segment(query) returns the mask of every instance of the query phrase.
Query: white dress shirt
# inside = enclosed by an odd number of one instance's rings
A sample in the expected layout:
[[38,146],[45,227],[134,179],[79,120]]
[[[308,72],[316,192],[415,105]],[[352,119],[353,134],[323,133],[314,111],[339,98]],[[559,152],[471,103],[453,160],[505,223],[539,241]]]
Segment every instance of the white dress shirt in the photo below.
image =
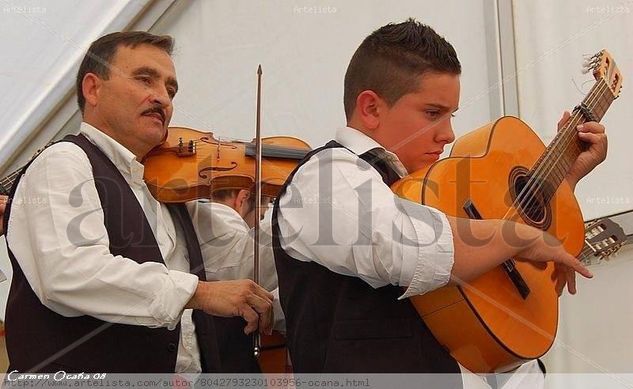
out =
[[[253,264],[254,242],[253,231],[235,209],[221,203],[199,200],[196,205],[193,201],[187,204],[198,238],[205,261],[205,267],[207,280],[253,279]],[[273,254],[270,221],[270,215],[267,211],[265,218],[260,223],[260,285],[269,291],[274,290],[278,286]]]
[[[58,143],[48,148],[34,161],[20,181],[14,197],[7,233],[8,244],[18,260],[27,280],[42,303],[51,310],[68,317],[87,315],[109,322],[173,329],[181,321],[181,334],[175,372],[201,372],[199,349],[190,310],[182,310],[195,291],[198,277],[189,273],[189,261],[184,237],[176,229],[167,207],[154,199],[143,180],[144,167],[129,150],[89,124],[82,123],[81,132],[100,149],[118,168],[142,207],[158,243],[165,265],[154,262],[138,263],[128,258],[111,255],[109,248],[109,240],[104,224],[104,214],[94,183],[90,162],[81,148],[69,142]],[[213,250],[203,250],[203,260],[213,268],[217,262]],[[205,236],[206,223],[194,223],[199,235]],[[197,215],[198,201],[186,205],[191,213]]]
[[[236,210],[224,204],[205,200],[201,200],[187,204],[201,247],[203,256],[207,280],[253,279],[254,236],[253,231]],[[274,329],[281,332],[285,333],[285,319],[280,305],[278,293],[278,281],[272,248],[271,221],[272,209],[268,209],[260,223],[260,272],[259,284],[264,288],[272,292],[275,297],[273,301]]]
[[[300,168],[287,191],[281,198],[278,217],[281,247],[291,256],[302,261],[314,261],[339,274],[357,276],[375,288],[391,284],[408,288],[401,298],[425,293],[448,284],[453,263],[453,236],[446,216],[435,209],[397,198],[383,181],[379,173],[358,156],[370,150],[376,152],[402,177],[408,173],[396,155],[387,151],[375,141],[357,130],[348,127],[337,131],[335,140],[346,148],[326,149],[317,154]],[[530,387],[535,383],[542,383],[543,377],[535,360],[520,367],[521,377],[507,375],[516,379],[503,386],[509,388]],[[458,364],[462,375],[463,387],[470,389],[491,389],[485,380]]]
[[280,199],[280,207],[278,215],[282,247],[290,256],[303,261],[314,261],[336,273],[359,277],[373,287],[378,288],[389,284],[408,287],[402,298],[424,293],[447,284],[453,264],[453,239],[450,226],[444,214],[434,209],[398,198],[383,181],[379,173],[358,156],[370,150],[379,150],[395,171],[404,176],[406,171],[395,155],[388,152],[372,139],[352,128],[337,130],[336,141],[347,148],[325,149],[314,156],[299,169],[287,191]]

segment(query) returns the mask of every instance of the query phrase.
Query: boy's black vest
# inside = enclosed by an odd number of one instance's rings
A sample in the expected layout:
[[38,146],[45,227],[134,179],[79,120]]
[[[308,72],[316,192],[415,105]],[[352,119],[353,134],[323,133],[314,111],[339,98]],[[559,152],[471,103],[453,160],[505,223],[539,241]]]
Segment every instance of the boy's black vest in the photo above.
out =
[[[32,289],[10,248],[7,248],[13,269],[13,277],[6,312],[6,341],[10,363],[9,370],[49,372],[63,371],[70,372],[115,372],[120,373],[149,372],[174,373],[180,335],[180,325],[174,330],[112,323],[102,321],[90,316],[65,317],[54,312],[43,305]],[[141,207],[129,186],[114,164],[94,145],[82,135],[74,136],[70,135],[63,139],[78,145],[87,155],[92,166],[94,181],[103,209],[105,226],[108,233],[111,253],[129,258],[139,263],[150,261],[164,263],[157,242]],[[221,370],[213,318],[195,309],[193,315],[200,352],[203,372],[216,372]],[[205,275],[199,246],[191,220],[184,205],[169,206],[174,219],[179,221],[186,238],[192,272],[204,280]],[[4,226],[6,232],[11,206],[10,202],[5,211]],[[19,181],[26,168],[25,167],[12,188],[12,197]]]
[[[332,140],[323,147],[308,154],[286,181],[274,205],[273,216],[273,247],[279,283],[281,305],[286,316],[287,340],[294,371],[301,373],[349,373],[460,373],[457,363],[432,335],[408,299],[398,300],[403,291],[402,287],[388,286],[375,289],[360,278],[342,275],[331,271],[315,262],[306,262],[292,258],[281,247],[279,238],[280,232],[277,220],[279,208],[279,200],[299,167],[315,154],[325,149],[344,147]],[[376,160],[369,151],[360,156],[378,171],[387,185],[391,184],[399,177],[381,160]],[[455,374],[455,386],[461,387],[461,379]],[[305,223],[317,222],[307,219]]]

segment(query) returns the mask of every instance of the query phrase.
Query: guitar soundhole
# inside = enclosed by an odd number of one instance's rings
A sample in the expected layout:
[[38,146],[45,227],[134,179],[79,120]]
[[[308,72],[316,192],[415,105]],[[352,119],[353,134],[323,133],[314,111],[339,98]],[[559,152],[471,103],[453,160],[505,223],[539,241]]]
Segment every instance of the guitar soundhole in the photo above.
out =
[[548,186],[543,182],[538,182],[530,179],[528,168],[521,167],[517,167],[511,172],[509,185],[513,202],[526,224],[542,230],[546,230],[550,227],[552,220],[552,215],[549,200],[551,196]]

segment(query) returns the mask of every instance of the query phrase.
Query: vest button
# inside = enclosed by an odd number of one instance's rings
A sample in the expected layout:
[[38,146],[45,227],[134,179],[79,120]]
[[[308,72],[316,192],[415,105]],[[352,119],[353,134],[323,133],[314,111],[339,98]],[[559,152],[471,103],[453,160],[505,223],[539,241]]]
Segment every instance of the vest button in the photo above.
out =
[[172,343],[169,343],[167,347],[167,350],[170,352],[175,352],[177,348],[176,344]]

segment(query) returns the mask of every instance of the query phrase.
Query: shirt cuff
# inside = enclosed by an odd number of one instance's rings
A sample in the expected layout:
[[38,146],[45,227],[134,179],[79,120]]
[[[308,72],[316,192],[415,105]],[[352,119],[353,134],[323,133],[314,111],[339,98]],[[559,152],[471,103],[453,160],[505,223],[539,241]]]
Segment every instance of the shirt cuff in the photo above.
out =
[[398,299],[402,299],[417,295],[423,294],[436,289],[445,285],[449,282],[452,268],[454,263],[454,255],[453,236],[451,228],[447,218],[444,214],[427,206],[430,213],[435,241],[430,244],[423,244],[428,241],[428,236],[422,232],[428,231],[428,225],[421,220],[415,218],[411,218],[415,230],[418,238],[418,242],[423,243],[418,246],[418,259],[413,277],[405,293]]
[[274,298],[272,305],[273,312],[274,316],[274,322],[273,329],[280,332],[284,334],[286,333],[286,328],[285,317],[282,308],[280,304],[279,293],[279,288],[275,288],[271,293],[273,294]]
[[169,270],[167,283],[171,284],[161,288],[149,309],[153,317],[160,323],[162,327],[166,327],[172,331],[179,323],[185,306],[194,294],[198,284],[198,277],[192,274],[174,270]]

